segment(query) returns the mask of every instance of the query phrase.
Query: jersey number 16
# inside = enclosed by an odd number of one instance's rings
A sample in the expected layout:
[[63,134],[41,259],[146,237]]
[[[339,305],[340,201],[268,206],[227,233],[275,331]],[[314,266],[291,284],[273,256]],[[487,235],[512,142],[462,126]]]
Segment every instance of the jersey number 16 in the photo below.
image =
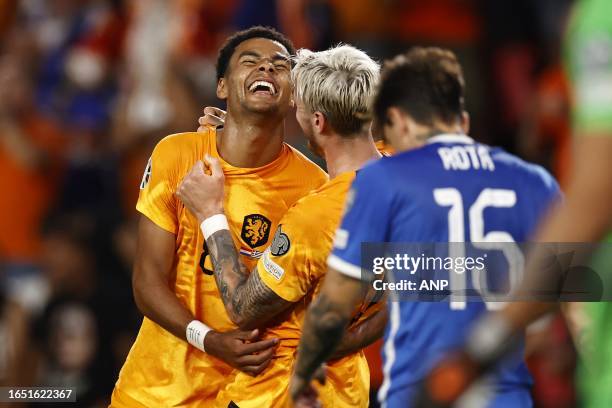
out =
[[[464,221],[467,217],[469,227],[469,241],[474,248],[486,250],[498,250],[502,251],[508,263],[509,283],[510,289],[516,288],[522,277],[524,258],[522,253],[510,233],[503,231],[490,231],[485,234],[484,218],[483,214],[486,207],[503,208],[511,208],[515,206],[517,200],[515,191],[507,189],[499,189],[487,188],[483,189],[469,209],[465,218],[463,197],[457,188],[440,188],[433,191],[434,199],[439,206],[450,207],[448,214],[448,243],[459,242],[466,242],[466,229]],[[496,294],[489,290],[485,273],[487,269],[480,269],[474,268],[472,272],[472,284],[485,300],[485,304],[489,310],[496,310],[502,308],[505,302],[499,300],[508,294]],[[467,272],[461,273],[454,271],[449,276],[451,293],[450,308],[454,310],[462,310],[466,308]],[[465,245],[449,245],[449,258],[460,258],[465,257]]]

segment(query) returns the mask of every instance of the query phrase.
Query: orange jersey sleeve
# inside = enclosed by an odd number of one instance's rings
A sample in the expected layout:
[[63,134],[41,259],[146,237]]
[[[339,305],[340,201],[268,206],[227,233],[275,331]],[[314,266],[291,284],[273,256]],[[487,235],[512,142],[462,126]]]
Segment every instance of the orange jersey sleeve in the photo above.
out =
[[316,257],[310,255],[325,248],[320,248],[316,238],[321,238],[318,242],[325,241],[321,236],[326,233],[319,223],[313,223],[317,214],[301,214],[302,206],[298,204],[291,209],[281,220],[270,246],[264,252],[262,257],[257,264],[257,271],[264,283],[278,295],[289,302],[296,302],[305,296],[314,286],[318,280],[317,268],[321,267]]
[[176,234],[178,229],[177,204],[177,199],[175,195],[176,190],[179,180],[177,180],[179,173],[172,142],[167,139],[163,139],[155,148],[147,164],[140,186],[140,191],[136,209],[164,230]]
[[348,172],[340,175],[300,200],[283,216],[271,244],[266,250],[257,265],[257,271],[266,285],[282,298],[291,302],[295,302],[302,298],[315,287],[327,271],[326,258],[331,251],[334,234],[339,224],[344,205],[344,200],[355,172]]

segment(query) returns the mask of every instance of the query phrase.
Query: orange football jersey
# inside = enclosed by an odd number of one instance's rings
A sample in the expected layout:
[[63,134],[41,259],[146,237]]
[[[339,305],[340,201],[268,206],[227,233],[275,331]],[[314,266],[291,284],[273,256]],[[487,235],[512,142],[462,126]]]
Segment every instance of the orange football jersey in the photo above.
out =
[[[196,162],[208,155],[219,157],[216,147],[216,131],[211,129],[206,132],[194,132],[171,135],[160,141],[154,150],[142,180],[137,210],[160,227],[176,235],[176,252],[170,284],[176,295],[194,316],[215,330],[226,331],[236,328],[227,315],[218,291],[197,219],[185,208],[175,194],[177,187]],[[219,392],[235,375],[234,370],[223,362],[191,346],[185,341],[177,338],[149,319],[144,318],[140,331],[121,371],[112,398],[111,407],[193,407],[210,406]],[[269,245],[279,220],[296,201],[325,182],[328,177],[321,169],[292,147],[284,143],[281,153],[273,162],[258,168],[236,168],[221,160],[225,176],[225,210],[233,237],[243,263],[253,269],[264,248]]]
[[[294,306],[282,315],[282,323],[267,329],[268,333],[281,339],[275,358],[265,371],[256,377],[237,372],[233,381],[220,395],[217,402],[219,407],[227,407],[231,401],[242,408],[259,407],[283,407],[289,403],[288,390],[289,382],[295,361],[306,309],[318,292],[327,270],[327,258],[332,248],[333,237],[342,217],[346,197],[356,173],[347,172],[339,175],[297,202],[285,215],[280,222],[271,245],[264,253],[257,265],[257,272],[268,287],[285,300],[295,302]],[[323,407],[367,407],[369,399],[369,369],[364,353],[360,351],[336,361],[328,362],[326,384],[318,390]],[[381,308],[380,302],[361,306],[355,320],[360,321]]]

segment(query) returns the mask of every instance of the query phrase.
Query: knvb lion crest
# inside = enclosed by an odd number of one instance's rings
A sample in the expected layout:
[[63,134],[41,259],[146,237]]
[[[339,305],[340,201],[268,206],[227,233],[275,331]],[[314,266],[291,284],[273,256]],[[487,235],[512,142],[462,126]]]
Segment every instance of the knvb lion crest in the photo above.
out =
[[241,238],[252,248],[260,246],[267,242],[270,234],[271,221],[261,214],[251,214],[244,217],[241,234]]

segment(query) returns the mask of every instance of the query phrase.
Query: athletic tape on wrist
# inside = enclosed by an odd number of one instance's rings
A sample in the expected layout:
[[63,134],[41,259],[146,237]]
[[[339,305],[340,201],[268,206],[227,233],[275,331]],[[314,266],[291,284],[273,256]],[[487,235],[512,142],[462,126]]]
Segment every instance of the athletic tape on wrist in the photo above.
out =
[[200,224],[200,228],[204,236],[206,241],[211,235],[220,230],[229,230],[228,220],[224,214],[216,214],[207,218]]
[[186,329],[186,338],[188,343],[206,353],[204,342],[205,338],[208,332],[213,330],[200,321],[196,320],[192,320],[188,325]]

